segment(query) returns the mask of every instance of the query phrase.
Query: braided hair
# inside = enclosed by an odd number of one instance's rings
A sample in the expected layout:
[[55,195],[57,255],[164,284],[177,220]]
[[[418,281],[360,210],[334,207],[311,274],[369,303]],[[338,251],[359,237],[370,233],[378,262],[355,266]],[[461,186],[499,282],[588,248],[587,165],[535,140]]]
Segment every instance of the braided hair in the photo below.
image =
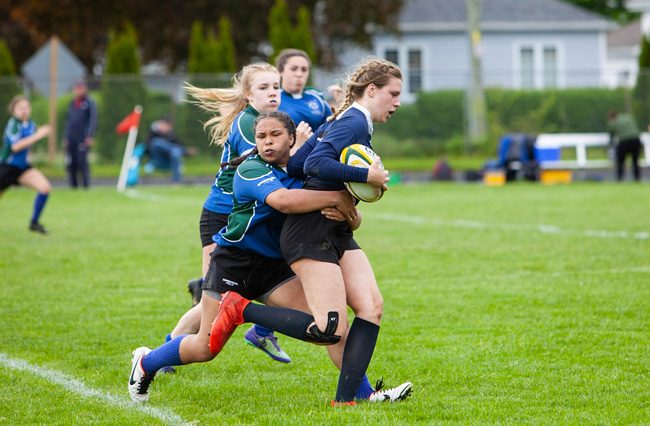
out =
[[195,99],[194,103],[207,112],[215,115],[204,124],[204,129],[210,128],[211,143],[221,146],[225,144],[231,126],[238,114],[246,108],[247,104],[244,94],[251,90],[254,75],[259,72],[272,72],[279,73],[273,65],[263,62],[245,65],[241,71],[233,76],[231,88],[199,88],[185,82],[185,91]]
[[362,62],[357,68],[347,79],[345,87],[345,96],[342,103],[330,117],[328,117],[328,121],[332,121],[342,112],[349,108],[355,101],[363,96],[365,90],[370,84],[374,84],[379,89],[387,85],[392,78],[402,79],[402,75],[398,66],[389,61],[377,58],[371,57]]
[[[289,136],[293,136],[293,142],[291,146],[296,142],[296,125],[287,113],[279,111],[270,112],[261,114],[254,120],[254,131],[260,121],[269,118],[273,118],[280,122],[284,127],[289,135]],[[221,167],[224,168],[235,169],[248,158],[258,154],[258,149],[256,147],[248,153],[233,159],[229,162],[221,163]]]

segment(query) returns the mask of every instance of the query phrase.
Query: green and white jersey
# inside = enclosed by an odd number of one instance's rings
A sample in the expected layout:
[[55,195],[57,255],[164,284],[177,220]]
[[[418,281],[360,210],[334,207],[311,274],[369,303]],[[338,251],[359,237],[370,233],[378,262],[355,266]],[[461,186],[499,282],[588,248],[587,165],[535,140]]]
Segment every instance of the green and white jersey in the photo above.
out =
[[284,169],[268,164],[260,156],[253,156],[244,161],[237,169],[234,177],[233,188],[233,196],[234,206],[228,220],[228,225],[212,238],[220,246],[234,246],[244,250],[251,251],[270,258],[282,258],[280,247],[280,236],[286,215],[267,205],[265,201],[269,194],[280,189],[301,189],[303,185],[302,181],[289,176]]

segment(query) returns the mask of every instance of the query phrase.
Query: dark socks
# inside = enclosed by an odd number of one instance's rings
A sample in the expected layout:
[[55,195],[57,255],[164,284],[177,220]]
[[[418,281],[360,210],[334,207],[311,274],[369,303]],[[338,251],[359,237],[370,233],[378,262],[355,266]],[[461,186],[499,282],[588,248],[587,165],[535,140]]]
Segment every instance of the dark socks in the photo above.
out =
[[380,327],[375,324],[357,317],[355,318],[349,331],[343,355],[342,366],[339,378],[335,401],[339,402],[344,402],[353,401],[357,392],[360,388],[375,347]]
[[314,317],[301,311],[284,308],[279,308],[251,303],[246,306],[243,312],[244,322],[251,322],[300,340],[304,340],[305,333],[310,324],[314,321]]
[[181,335],[165,343],[159,347],[153,350],[142,359],[142,366],[146,374],[155,374],[161,367],[183,365],[180,356],[179,349],[181,341],[188,335]]
[[31,220],[31,224],[37,223],[48,198],[48,194],[38,193],[34,201],[34,205],[33,214]]

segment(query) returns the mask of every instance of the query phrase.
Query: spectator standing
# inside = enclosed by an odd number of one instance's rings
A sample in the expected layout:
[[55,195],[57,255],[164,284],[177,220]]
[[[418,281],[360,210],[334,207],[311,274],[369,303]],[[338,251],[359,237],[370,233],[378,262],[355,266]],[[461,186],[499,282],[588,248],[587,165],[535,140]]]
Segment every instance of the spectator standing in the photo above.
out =
[[70,185],[73,189],[78,187],[78,175],[81,175],[83,187],[88,188],[90,184],[90,173],[88,161],[88,153],[94,142],[94,138],[97,128],[97,110],[95,102],[88,95],[88,89],[87,84],[83,81],[79,81],[74,84],[73,89],[74,97],[69,106],[66,119],[63,142],[66,150],[66,160]]
[[608,129],[610,136],[610,145],[615,146],[616,175],[618,181],[622,181],[624,177],[624,168],[626,157],[631,154],[632,162],[632,168],[635,180],[640,182],[641,174],[638,162],[641,148],[640,133],[637,123],[631,114],[627,113],[620,113],[611,110],[608,114]]

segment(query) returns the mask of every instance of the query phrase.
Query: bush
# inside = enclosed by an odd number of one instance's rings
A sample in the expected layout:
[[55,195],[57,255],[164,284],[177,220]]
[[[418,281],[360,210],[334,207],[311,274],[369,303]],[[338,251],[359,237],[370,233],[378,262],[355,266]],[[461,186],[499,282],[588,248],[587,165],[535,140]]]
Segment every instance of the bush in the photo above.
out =
[[[617,90],[587,88],[578,89],[532,91],[493,89],[486,90],[486,100],[488,112],[489,138],[477,149],[481,152],[492,154],[501,136],[506,133],[523,132],[534,134],[545,132],[606,132],[606,114],[609,109],[625,110],[627,92],[621,89]],[[442,153],[456,154],[465,149],[465,95],[460,89],[434,92],[422,92],[414,104],[402,106],[386,125],[377,127],[377,135],[382,142],[382,155],[420,155],[426,155]]]

